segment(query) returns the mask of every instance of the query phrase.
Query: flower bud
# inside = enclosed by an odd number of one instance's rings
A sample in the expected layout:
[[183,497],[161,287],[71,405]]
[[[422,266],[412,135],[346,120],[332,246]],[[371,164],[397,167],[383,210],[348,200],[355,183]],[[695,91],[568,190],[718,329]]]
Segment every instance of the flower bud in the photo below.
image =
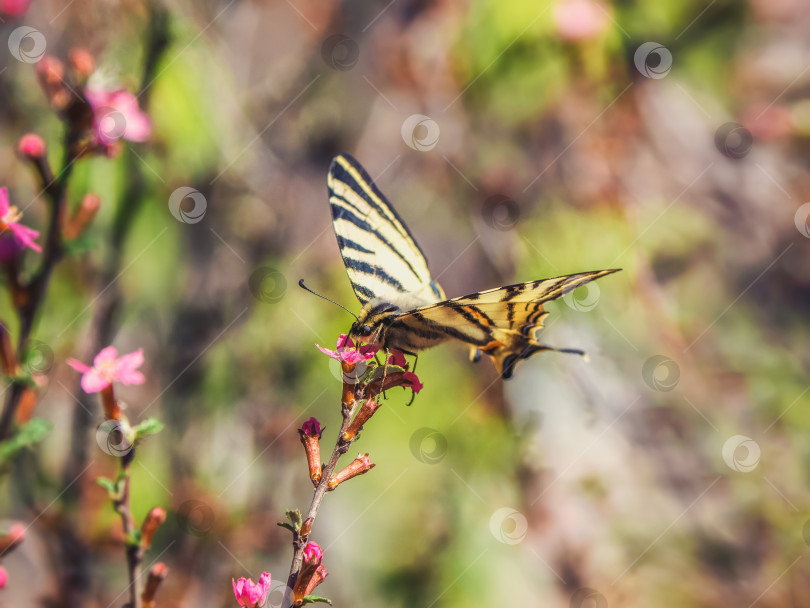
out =
[[18,522],[14,522],[8,529],[0,531],[0,555],[4,555],[14,549],[24,540],[26,529],[22,523]]
[[8,376],[15,376],[19,371],[19,366],[14,352],[14,348],[11,342],[11,338],[7,327],[4,323],[0,323],[0,365],[4,374]]
[[44,56],[37,64],[36,71],[40,84],[51,107],[58,112],[64,111],[70,103],[71,95],[64,82],[64,65],[62,61],[52,56]]
[[305,448],[310,478],[313,484],[317,486],[321,479],[322,474],[319,443],[322,432],[320,424],[313,416],[305,422],[299,430],[300,439]]
[[303,599],[307,593],[307,589],[310,585],[311,581],[317,574],[318,569],[322,566],[323,552],[319,545],[313,542],[309,542],[304,546],[303,553],[303,562],[295,582],[292,593],[294,601],[293,605],[298,606],[302,605]]
[[152,540],[157,530],[166,521],[166,511],[161,507],[155,505],[149,512],[143,522],[141,529],[141,547],[144,549],[148,549],[151,545]]
[[376,395],[367,399],[362,405],[348,428],[344,433],[342,437],[344,441],[352,441],[363,426],[370,418],[381,406],[381,404],[377,402]]
[[84,196],[79,206],[68,221],[63,232],[65,240],[73,240],[81,236],[86,230],[94,218],[100,207],[101,200],[98,195],[90,193]]
[[168,574],[168,569],[164,563],[158,561],[150,570],[141,596],[142,602],[142,608],[155,608],[155,596],[158,588]]
[[357,458],[330,479],[328,483],[328,490],[334,490],[339,484],[352,478],[365,473],[372,469],[376,465],[370,462],[368,453],[364,454],[359,454]]
[[24,157],[33,160],[38,160],[44,158],[46,151],[46,145],[44,140],[38,135],[34,133],[27,133],[21,137],[18,143],[18,152]]
[[320,564],[311,578],[306,587],[304,592],[304,596],[311,594],[314,589],[320,584],[321,584],[328,575],[328,573],[324,565]]
[[68,60],[74,76],[77,83],[84,84],[95,70],[95,65],[93,56],[85,49],[79,47],[75,47],[69,51]]

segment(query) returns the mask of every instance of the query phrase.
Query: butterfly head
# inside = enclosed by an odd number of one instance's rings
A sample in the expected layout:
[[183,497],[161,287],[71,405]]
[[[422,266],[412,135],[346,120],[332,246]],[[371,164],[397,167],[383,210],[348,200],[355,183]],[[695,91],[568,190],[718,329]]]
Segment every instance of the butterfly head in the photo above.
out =
[[352,326],[350,330],[350,336],[356,343],[372,343],[383,342],[382,338],[385,328],[399,311],[399,307],[389,302],[385,302],[371,301],[365,306]]

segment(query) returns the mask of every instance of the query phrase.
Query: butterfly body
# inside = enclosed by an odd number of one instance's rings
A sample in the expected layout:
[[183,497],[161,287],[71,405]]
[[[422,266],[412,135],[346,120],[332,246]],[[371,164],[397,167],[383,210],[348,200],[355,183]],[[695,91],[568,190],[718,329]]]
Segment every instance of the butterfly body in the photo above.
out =
[[355,292],[363,307],[349,334],[355,342],[379,344],[384,349],[396,349],[412,353],[432,347],[449,340],[457,340],[471,346],[474,361],[483,353],[491,358],[503,378],[511,378],[516,362],[542,351],[555,350],[585,354],[575,349],[557,349],[538,342],[536,334],[547,314],[542,304],[560,297],[582,285],[616,271],[615,269],[587,272],[501,287],[446,300],[442,288],[431,278],[424,255],[402,220],[359,163],[347,154],[334,158],[329,170],[328,183],[334,228],[346,269]]

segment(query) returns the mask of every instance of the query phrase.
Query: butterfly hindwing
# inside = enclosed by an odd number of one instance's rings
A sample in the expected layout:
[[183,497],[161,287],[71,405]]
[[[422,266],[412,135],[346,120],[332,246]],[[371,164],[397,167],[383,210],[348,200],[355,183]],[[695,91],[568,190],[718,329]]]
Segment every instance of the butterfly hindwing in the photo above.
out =
[[548,313],[543,308],[544,303],[558,298],[584,284],[616,271],[616,269],[581,273],[502,287],[447,300],[398,315],[391,325],[391,330],[396,332],[398,342],[408,340],[413,350],[420,350],[449,339],[457,339],[470,345],[477,354],[483,352],[492,359],[499,373],[505,378],[511,377],[516,362],[544,350],[563,350],[569,352],[581,352],[570,349],[556,349],[538,342],[535,335]]
[[376,297],[393,301],[401,294],[420,292],[432,284],[425,257],[407,227],[359,163],[348,154],[336,156],[330,167],[328,177],[329,200],[332,212],[333,224],[341,254],[355,294],[363,305]]

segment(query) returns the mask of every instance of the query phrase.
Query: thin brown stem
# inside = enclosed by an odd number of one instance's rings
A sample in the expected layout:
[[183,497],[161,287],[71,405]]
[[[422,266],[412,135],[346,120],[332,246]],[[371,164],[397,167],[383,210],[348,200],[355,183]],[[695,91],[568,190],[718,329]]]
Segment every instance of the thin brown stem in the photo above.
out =
[[141,608],[141,595],[138,591],[138,580],[140,576],[140,566],[143,555],[143,550],[140,543],[134,545],[133,538],[136,529],[131,510],[130,491],[130,475],[129,468],[134,455],[134,451],[124,456],[121,462],[121,474],[123,478],[123,487],[120,496],[114,500],[114,508],[121,518],[124,537],[129,583],[129,608]]
[[[353,414],[358,402],[354,402],[351,408],[345,403],[347,392],[344,386],[344,402],[342,406],[342,412],[343,420],[337,436],[337,440],[329,461],[323,471],[321,479],[316,487],[308,510],[303,521],[309,521],[310,529],[317,516],[324,497],[328,489],[328,485],[340,457],[347,452],[352,441],[344,441],[343,436],[351,422]],[[296,533],[293,540],[294,552],[282,606],[292,606],[291,591],[294,586],[303,562],[303,549],[308,537],[303,537]]]

